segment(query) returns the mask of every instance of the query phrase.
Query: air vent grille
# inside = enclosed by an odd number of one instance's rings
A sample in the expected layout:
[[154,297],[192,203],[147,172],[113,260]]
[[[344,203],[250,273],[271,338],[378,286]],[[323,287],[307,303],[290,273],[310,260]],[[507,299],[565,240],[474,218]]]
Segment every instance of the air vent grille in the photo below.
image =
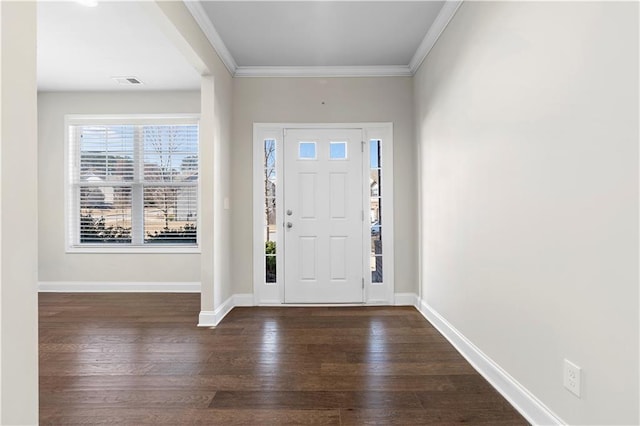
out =
[[136,77],[130,76],[125,76],[123,77],[111,77],[112,79],[113,80],[119,84],[124,85],[139,85],[143,84],[141,80]]

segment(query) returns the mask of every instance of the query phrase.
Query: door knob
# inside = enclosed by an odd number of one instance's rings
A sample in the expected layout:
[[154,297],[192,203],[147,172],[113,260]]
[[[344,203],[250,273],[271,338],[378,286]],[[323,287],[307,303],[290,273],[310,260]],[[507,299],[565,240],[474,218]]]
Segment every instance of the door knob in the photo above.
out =
[[292,222],[287,222],[286,227],[289,229],[293,227],[293,226]]

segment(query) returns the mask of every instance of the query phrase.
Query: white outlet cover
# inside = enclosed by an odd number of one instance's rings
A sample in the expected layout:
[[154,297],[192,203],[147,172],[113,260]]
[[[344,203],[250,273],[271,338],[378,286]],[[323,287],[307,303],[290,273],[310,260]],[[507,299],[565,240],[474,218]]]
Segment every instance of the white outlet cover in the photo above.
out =
[[581,368],[566,359],[564,361],[564,366],[563,379],[564,387],[574,394],[576,396],[580,399],[581,387]]

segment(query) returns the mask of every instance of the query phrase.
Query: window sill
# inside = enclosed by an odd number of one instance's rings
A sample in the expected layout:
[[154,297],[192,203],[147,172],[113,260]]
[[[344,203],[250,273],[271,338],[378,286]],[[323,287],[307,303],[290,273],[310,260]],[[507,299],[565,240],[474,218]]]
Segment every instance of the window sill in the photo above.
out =
[[114,246],[97,246],[84,246],[80,247],[76,246],[72,247],[67,247],[65,252],[71,254],[154,254],[200,254],[201,250],[200,247],[188,246],[190,247],[178,246],[170,246],[166,245],[160,246],[130,246],[126,247]]

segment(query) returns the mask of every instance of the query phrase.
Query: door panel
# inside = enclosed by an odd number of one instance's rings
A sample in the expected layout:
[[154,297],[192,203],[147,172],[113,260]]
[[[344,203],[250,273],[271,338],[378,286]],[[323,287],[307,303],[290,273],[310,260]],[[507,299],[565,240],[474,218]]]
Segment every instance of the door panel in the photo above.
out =
[[346,262],[347,256],[347,238],[343,236],[334,236],[330,238],[330,260],[331,266],[330,270],[331,274],[330,276],[331,280],[346,280],[347,278],[346,274],[347,268]]
[[347,192],[346,189],[348,176],[345,173],[330,173],[330,219],[346,219],[347,204],[346,199]]
[[299,190],[300,216],[301,219],[307,219],[316,220],[316,213],[317,191],[316,180],[317,176],[316,173],[299,173],[298,176],[299,182],[298,186]]
[[363,299],[362,281],[363,277],[363,185],[362,178],[363,156],[361,150],[362,131],[353,129],[288,129],[284,141],[284,265],[285,303],[361,303]]
[[300,251],[299,262],[299,280],[313,281],[317,280],[316,272],[317,270],[317,250],[316,248],[317,238],[312,236],[299,237],[299,244],[298,246]]

